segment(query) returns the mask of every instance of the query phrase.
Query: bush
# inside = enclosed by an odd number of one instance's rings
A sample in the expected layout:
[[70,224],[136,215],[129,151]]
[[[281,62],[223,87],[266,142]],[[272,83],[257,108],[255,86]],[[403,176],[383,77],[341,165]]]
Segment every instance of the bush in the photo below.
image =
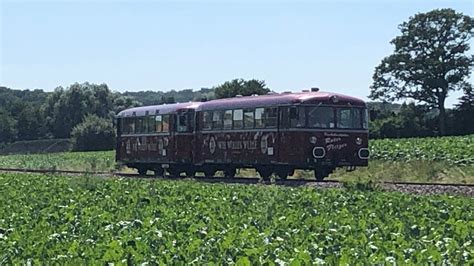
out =
[[83,122],[74,127],[71,134],[74,150],[79,151],[91,151],[110,150],[114,149],[115,141],[115,131],[112,122],[106,119],[97,117],[96,115],[89,115],[85,117]]

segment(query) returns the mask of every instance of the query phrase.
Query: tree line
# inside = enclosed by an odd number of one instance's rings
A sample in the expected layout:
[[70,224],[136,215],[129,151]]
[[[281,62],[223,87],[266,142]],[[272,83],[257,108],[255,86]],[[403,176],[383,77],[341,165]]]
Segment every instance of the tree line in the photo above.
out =
[[[370,118],[370,137],[375,138],[416,137],[446,135],[474,134],[474,94],[472,86],[468,81],[474,64],[474,55],[469,54],[470,45],[469,40],[474,34],[474,19],[450,9],[437,9],[429,12],[416,14],[398,27],[402,33],[390,42],[395,46],[392,54],[384,58],[375,69],[369,97],[376,102],[369,102]],[[120,93],[111,91],[106,84],[75,83],[66,88],[58,87],[52,93],[41,90],[13,90],[0,86],[0,144],[16,141],[55,138],[74,138],[77,150],[87,150],[87,142],[91,148],[109,149],[113,147],[115,114],[124,109],[136,106],[191,101],[202,101],[217,98],[226,98],[241,95],[265,94],[271,91],[262,80],[233,79],[211,88],[191,89],[164,92],[156,91],[145,91]],[[452,91],[461,91],[465,92],[453,109],[445,108],[445,100]],[[393,101],[409,100],[408,104],[394,104]]]
[[14,90],[4,87],[0,87],[0,144],[28,140],[66,138],[72,138],[76,150],[99,150],[110,149],[114,147],[115,129],[115,115],[122,110],[133,107],[145,105],[154,105],[179,102],[198,101],[203,101],[216,98],[233,97],[238,95],[266,94],[269,90],[263,81],[236,79],[212,88],[203,88],[197,91],[190,89],[178,91],[173,90],[166,92],[145,91],[120,93],[111,91],[106,84],[75,83],[66,88],[58,87],[52,92],[46,92],[42,90]]
[[0,87],[0,143],[7,143],[15,141],[60,138],[69,138],[73,136],[74,132],[78,132],[81,123],[91,119],[99,123],[97,127],[108,130],[109,137],[113,137],[113,120],[115,113],[123,109],[140,105],[140,103],[132,98],[110,90],[106,84],[99,85],[86,83],[81,84],[76,83],[66,88],[58,87],[52,92],[45,92],[41,90],[12,90],[5,87]]

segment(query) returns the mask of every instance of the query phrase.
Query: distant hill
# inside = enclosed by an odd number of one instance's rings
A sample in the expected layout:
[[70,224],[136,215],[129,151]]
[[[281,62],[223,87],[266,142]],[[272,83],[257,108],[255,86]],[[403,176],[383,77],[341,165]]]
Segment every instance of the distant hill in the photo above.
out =
[[147,91],[129,92],[127,91],[121,94],[125,96],[131,97],[138,101],[144,105],[156,105],[166,103],[182,102],[197,101],[201,101],[203,98],[208,100],[214,98],[214,89],[203,88],[198,91],[194,91],[191,89],[180,90],[180,91],[173,90],[165,92],[159,91]]

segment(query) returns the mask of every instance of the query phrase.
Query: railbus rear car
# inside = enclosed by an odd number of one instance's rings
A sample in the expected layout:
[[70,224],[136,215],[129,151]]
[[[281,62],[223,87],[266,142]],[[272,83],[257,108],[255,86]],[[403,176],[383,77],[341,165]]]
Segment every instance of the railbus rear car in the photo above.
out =
[[144,174],[149,170],[154,171],[156,175],[162,175],[165,169],[173,175],[179,175],[182,169],[187,170],[186,166],[193,164],[192,159],[193,147],[190,145],[193,139],[194,123],[194,110],[200,103],[191,102],[190,103],[168,104],[164,105],[140,107],[128,109],[121,112],[117,115],[118,130],[117,135],[116,161],[131,168],[136,168],[140,174]]

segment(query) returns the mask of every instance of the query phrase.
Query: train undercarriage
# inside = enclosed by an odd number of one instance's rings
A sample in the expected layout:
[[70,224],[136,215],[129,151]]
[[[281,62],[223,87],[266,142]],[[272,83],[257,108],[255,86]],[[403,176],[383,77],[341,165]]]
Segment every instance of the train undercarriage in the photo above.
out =
[[[223,176],[227,178],[231,178],[235,177],[239,169],[254,169],[260,176],[264,180],[269,180],[273,174],[278,179],[286,179],[290,176],[294,176],[295,170],[300,170],[313,171],[314,177],[316,180],[321,181],[332,173],[337,168],[333,166],[318,166],[310,168],[303,168],[285,165],[240,165],[206,164],[198,166],[190,164],[165,164],[143,163],[133,163],[131,164],[125,164],[127,167],[136,169],[140,175],[146,175],[148,171],[152,171],[156,177],[162,177],[167,174],[173,177],[190,177],[203,176],[207,178],[216,176],[217,172],[222,172]],[[354,169],[355,167],[350,168]]]

